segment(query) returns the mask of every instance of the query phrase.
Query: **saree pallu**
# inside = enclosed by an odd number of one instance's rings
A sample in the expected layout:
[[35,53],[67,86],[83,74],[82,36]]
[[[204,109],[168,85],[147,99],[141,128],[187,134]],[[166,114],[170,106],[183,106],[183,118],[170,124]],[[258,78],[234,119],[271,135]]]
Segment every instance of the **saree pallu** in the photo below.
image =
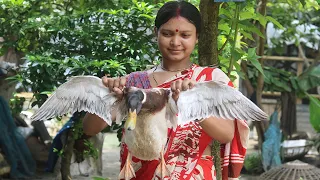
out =
[[[170,177],[165,177],[164,180],[178,180],[183,179],[198,180],[202,179],[211,180],[216,180],[216,171],[214,165],[212,156],[202,155],[205,149],[213,140],[202,128],[198,122],[193,121],[188,124],[179,127],[174,131],[170,128],[168,130],[168,144],[164,155],[165,161],[170,172]],[[222,172],[223,180],[232,179],[236,179],[240,176],[240,172],[242,168],[247,144],[249,129],[245,121],[235,120],[235,131],[233,140],[229,143],[221,145],[221,154]],[[194,65],[189,69],[185,70],[177,74],[159,86],[161,88],[169,88],[171,83],[175,80],[188,78],[200,82],[213,80],[222,82],[231,86],[233,86],[229,78],[219,68],[203,67]],[[136,178],[132,178],[135,180],[143,180],[160,179],[159,174],[155,172],[160,160],[145,161],[132,157],[132,164],[136,174]],[[148,73],[143,71],[144,72],[134,72],[127,76],[127,87],[132,86],[147,89],[151,88],[150,82],[148,78]],[[124,166],[128,151],[126,144],[121,141],[121,153],[120,151],[121,168]]]

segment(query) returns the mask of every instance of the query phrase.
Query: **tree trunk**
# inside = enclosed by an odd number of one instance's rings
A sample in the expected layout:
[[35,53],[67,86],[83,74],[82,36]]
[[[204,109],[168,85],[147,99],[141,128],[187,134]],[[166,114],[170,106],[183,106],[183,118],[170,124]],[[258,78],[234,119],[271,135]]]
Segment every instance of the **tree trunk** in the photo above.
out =
[[62,155],[61,164],[61,176],[62,180],[69,180],[73,179],[71,177],[70,170],[71,160],[73,152],[74,146],[75,141],[73,137],[73,129],[69,129],[67,135],[67,140],[65,146],[63,147],[64,151]]
[[[262,96],[264,80],[263,75],[259,72],[257,83],[256,96],[257,106],[261,108],[262,110]],[[259,146],[261,147],[264,140],[265,124],[262,123],[264,122],[254,122],[255,126],[256,126],[259,139]],[[258,44],[257,53],[258,56],[262,56],[264,55],[264,51],[265,39],[262,37],[258,36],[257,41]],[[266,7],[267,9],[266,3],[267,5],[267,0],[261,0],[259,4],[259,6],[257,12],[264,16],[266,15]],[[260,31],[266,38],[266,30],[264,26],[260,24],[259,23]],[[264,64],[264,60],[261,58],[260,57],[259,61],[263,69]]]
[[217,65],[218,63],[218,49],[217,45],[218,31],[218,23],[219,7],[220,3],[216,3],[215,4],[213,0],[201,0],[200,3],[200,11],[202,18],[202,31],[199,36],[198,52],[199,54],[199,65],[204,66],[213,65]]
[[[202,18],[202,31],[199,36],[198,52],[199,54],[199,65],[204,66],[215,65],[219,64],[218,61],[218,49],[217,45],[218,31],[218,23],[219,9],[220,3],[216,3],[212,0],[200,0],[200,11]],[[221,170],[220,146],[220,144],[218,141],[214,141],[212,149],[212,154],[214,157],[214,161],[216,172],[216,176],[218,180],[222,179]]]
[[292,137],[290,136],[297,131],[297,125],[296,120],[297,122],[296,115],[296,96],[295,92],[282,92],[281,95],[281,106],[282,110],[281,117],[281,129],[283,130],[283,134],[286,136]]
[[[13,93],[15,90],[15,83],[10,83],[6,80],[5,79],[16,74],[11,73],[8,73],[3,76],[0,76],[0,96],[1,96],[8,102],[12,97]],[[0,61],[2,61],[6,62],[13,63],[17,66],[22,63],[22,62],[21,58],[23,57],[22,53],[18,52],[13,48],[8,48],[7,52],[2,56],[0,57]],[[0,38],[0,42],[4,42],[5,41],[1,36]]]
[[[259,73],[257,85],[257,105],[260,107],[262,107],[262,94],[264,81],[263,76],[259,71]],[[259,36],[258,41],[257,55],[259,56],[263,56],[264,54],[264,50],[265,40],[264,38]],[[266,12],[266,8],[267,0],[261,0],[260,6],[258,10],[258,12],[264,16],[265,16]],[[260,31],[265,37],[266,35],[266,30],[264,26],[260,24]],[[264,60],[261,58],[260,57],[259,61],[263,69],[264,64]]]

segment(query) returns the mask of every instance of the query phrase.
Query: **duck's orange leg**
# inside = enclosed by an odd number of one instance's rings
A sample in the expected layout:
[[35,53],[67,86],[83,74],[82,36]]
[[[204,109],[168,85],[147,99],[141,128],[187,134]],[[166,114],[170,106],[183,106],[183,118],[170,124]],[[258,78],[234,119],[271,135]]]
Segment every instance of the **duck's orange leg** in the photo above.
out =
[[163,179],[167,176],[170,176],[170,172],[167,167],[164,159],[164,151],[163,148],[160,154],[160,163],[157,168],[156,171],[157,174],[160,174],[160,178]]
[[122,179],[129,180],[134,177],[136,177],[135,174],[135,172],[131,164],[130,159],[131,161],[131,155],[129,151],[128,153],[125,165],[124,166],[120,172],[118,179]]

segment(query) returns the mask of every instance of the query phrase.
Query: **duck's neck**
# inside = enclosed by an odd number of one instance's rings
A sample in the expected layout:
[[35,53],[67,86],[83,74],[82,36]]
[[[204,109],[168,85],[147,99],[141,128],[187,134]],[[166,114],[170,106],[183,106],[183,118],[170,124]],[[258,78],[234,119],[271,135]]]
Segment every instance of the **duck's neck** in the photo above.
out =
[[165,147],[167,140],[167,134],[168,128],[165,117],[165,108],[153,115],[150,115],[149,113],[141,111],[140,112],[137,118],[137,123],[135,129],[131,131],[127,131],[125,134],[124,141],[127,145],[128,149],[132,154],[134,156],[140,159],[145,160],[153,160],[159,158],[161,150]]
[[165,118],[166,108],[164,108],[161,110],[154,114],[151,114],[147,112],[142,111],[139,113],[141,113],[138,117],[136,126],[135,131],[137,131],[141,138],[145,136],[147,138],[151,136],[155,137],[160,136],[159,133],[164,133],[162,132],[167,131],[167,123]]

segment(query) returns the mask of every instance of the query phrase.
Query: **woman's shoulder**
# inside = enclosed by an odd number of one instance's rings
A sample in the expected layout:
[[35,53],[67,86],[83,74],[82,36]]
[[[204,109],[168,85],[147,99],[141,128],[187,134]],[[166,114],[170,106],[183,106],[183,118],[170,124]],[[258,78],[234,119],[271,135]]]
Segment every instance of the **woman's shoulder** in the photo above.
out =
[[128,79],[132,78],[136,78],[142,76],[147,76],[148,74],[147,70],[142,70],[140,71],[135,71],[128,74],[126,76],[127,79],[130,78]]
[[140,88],[149,88],[150,84],[148,77],[148,75],[147,71],[134,71],[136,72],[132,72],[126,76],[127,82],[126,81],[126,86],[132,86]]

